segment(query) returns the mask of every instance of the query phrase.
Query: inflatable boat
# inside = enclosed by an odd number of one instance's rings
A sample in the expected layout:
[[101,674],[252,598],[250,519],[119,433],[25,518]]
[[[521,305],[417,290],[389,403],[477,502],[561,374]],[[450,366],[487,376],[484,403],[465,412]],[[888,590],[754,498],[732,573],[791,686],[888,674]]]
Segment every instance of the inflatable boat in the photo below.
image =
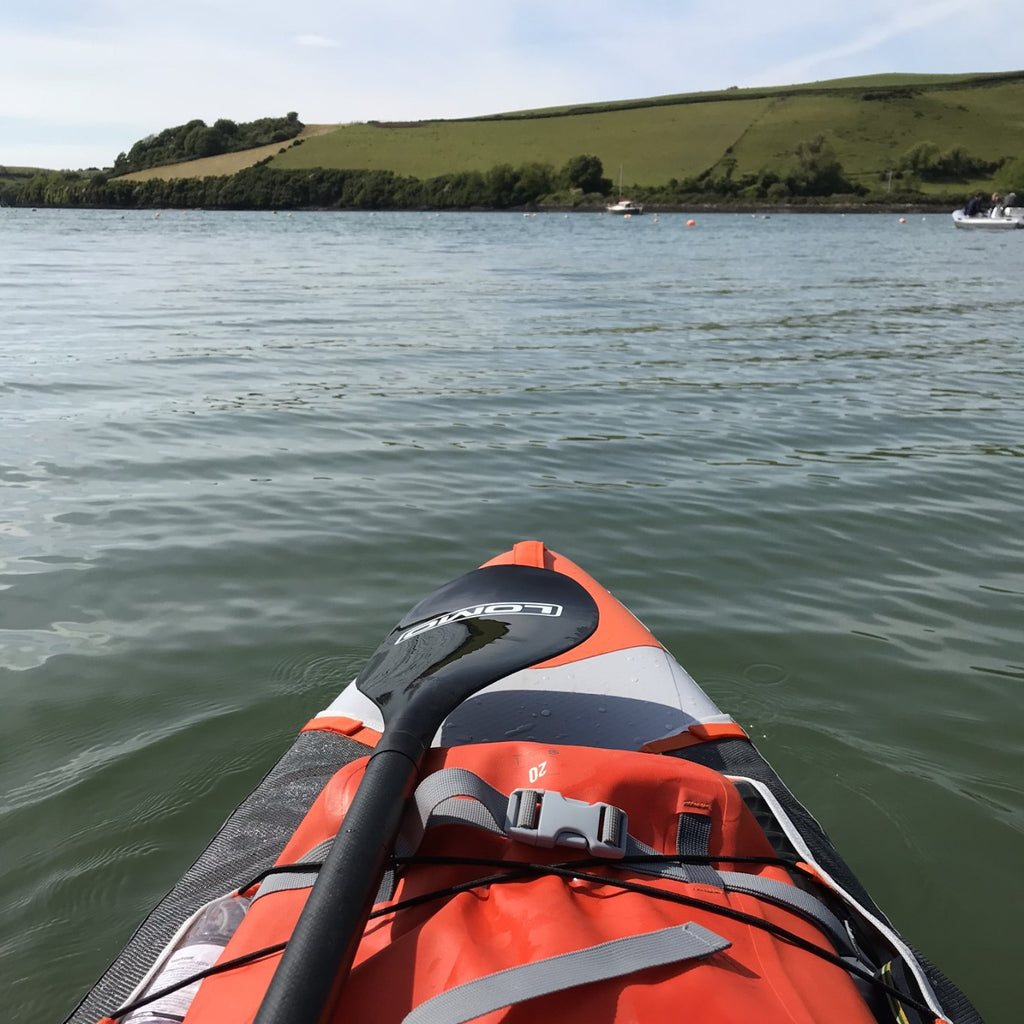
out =
[[953,212],[952,217],[954,226],[960,229],[990,231],[1013,230],[1024,228],[1024,207],[1000,207],[996,210],[972,215],[968,214],[965,209],[959,209]]
[[525,541],[424,598],[392,629],[355,680],[303,728],[294,743],[149,916],[69,1018],[70,1024],[318,1024],[353,1021],[415,1024],[675,1021],[757,1024],[975,1024],[981,1018],[958,988],[904,940],[864,890],[821,829],[756,750],[740,726],[717,706],[640,622],[582,569],[537,541]]

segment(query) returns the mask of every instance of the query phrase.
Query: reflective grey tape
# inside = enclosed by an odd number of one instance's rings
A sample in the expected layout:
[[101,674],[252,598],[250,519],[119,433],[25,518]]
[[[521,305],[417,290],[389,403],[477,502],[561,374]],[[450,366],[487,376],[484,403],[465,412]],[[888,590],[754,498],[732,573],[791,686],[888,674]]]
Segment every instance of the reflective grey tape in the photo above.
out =
[[402,1024],[461,1024],[498,1009],[540,996],[608,979],[620,977],[648,968],[707,957],[729,947],[730,942],[696,923],[691,923],[619,939],[496,972],[437,995],[416,1007],[404,1019]]

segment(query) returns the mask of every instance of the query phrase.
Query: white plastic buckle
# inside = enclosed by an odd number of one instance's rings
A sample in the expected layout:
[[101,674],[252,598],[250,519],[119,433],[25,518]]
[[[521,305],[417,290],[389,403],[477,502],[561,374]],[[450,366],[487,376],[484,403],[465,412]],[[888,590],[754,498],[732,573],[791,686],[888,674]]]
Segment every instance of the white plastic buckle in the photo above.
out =
[[621,809],[606,803],[591,804],[584,801],[567,798],[557,791],[517,789],[510,794],[505,826],[509,837],[528,844],[549,849],[557,845],[587,850],[594,856],[616,859],[625,856],[628,816]]

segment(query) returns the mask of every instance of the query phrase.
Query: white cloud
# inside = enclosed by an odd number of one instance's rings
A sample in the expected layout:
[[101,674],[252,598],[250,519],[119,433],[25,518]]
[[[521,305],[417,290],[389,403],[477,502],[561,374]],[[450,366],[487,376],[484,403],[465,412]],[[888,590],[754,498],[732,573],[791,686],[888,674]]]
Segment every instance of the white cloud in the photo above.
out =
[[961,0],[865,0],[861,5],[830,9],[801,0],[779,0],[773,5],[740,0],[726,10],[708,0],[638,0],[626,9],[617,1],[464,0],[376,0],[373,5],[342,6],[334,0],[296,0],[284,11],[269,0],[207,4],[183,0],[172,8],[117,0],[83,0],[60,18],[49,8],[32,27],[33,8],[25,7],[0,35],[0,164],[38,144],[41,165],[72,166],[88,132],[106,149],[105,164],[144,135],[196,118],[246,120],[295,110],[307,123],[455,117],[535,107],[743,86],[780,84],[886,71],[959,72],[1024,68],[1014,33],[997,29],[1017,21],[1016,0],[981,0],[982,8]]
[[108,167],[113,163],[110,146],[92,144],[80,145],[59,141],[50,143],[38,142],[7,144],[2,146],[3,158],[0,165],[11,167],[39,167],[60,170],[77,170]]
[[317,48],[335,48],[339,45],[336,40],[324,36],[312,34],[294,36],[292,41],[301,46]]
[[[933,2],[910,4],[902,8],[886,8],[878,18],[861,27],[851,38],[817,51],[801,54],[797,59],[767,68],[758,75],[758,84],[768,85],[783,82],[799,82],[835,77],[845,77],[849,72],[834,72],[837,66],[849,60],[883,50],[892,42],[905,39],[912,43],[921,31],[955,19],[973,19],[979,15],[976,0],[943,0],[937,4]],[[872,66],[864,69],[865,74],[909,69],[903,67],[886,67],[882,69]],[[961,37],[958,30],[950,30],[950,38],[955,39]],[[931,72],[940,73],[945,69],[933,66]],[[916,40],[919,47],[921,39]]]

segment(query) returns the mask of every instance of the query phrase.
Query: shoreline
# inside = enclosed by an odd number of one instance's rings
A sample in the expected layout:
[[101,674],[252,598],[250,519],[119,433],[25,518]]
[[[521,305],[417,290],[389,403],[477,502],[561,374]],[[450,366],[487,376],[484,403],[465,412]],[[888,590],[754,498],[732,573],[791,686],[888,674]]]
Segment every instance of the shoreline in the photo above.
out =
[[[131,206],[77,203],[27,205],[2,204],[3,210],[97,210],[113,212],[137,212],[170,210],[220,212],[300,213],[305,212],[340,213],[394,212],[423,213],[502,213],[524,215],[554,213],[592,215],[604,215],[623,220],[622,214],[610,214],[603,206],[531,205],[503,209],[476,207],[354,207],[320,206],[286,207],[226,207],[162,204]],[[628,216],[704,214],[746,214],[752,216],[838,214],[952,214],[954,207],[950,204],[904,203],[867,204],[848,203],[826,204],[767,204],[755,203],[733,204],[702,203],[690,205],[644,205],[643,213]]]

